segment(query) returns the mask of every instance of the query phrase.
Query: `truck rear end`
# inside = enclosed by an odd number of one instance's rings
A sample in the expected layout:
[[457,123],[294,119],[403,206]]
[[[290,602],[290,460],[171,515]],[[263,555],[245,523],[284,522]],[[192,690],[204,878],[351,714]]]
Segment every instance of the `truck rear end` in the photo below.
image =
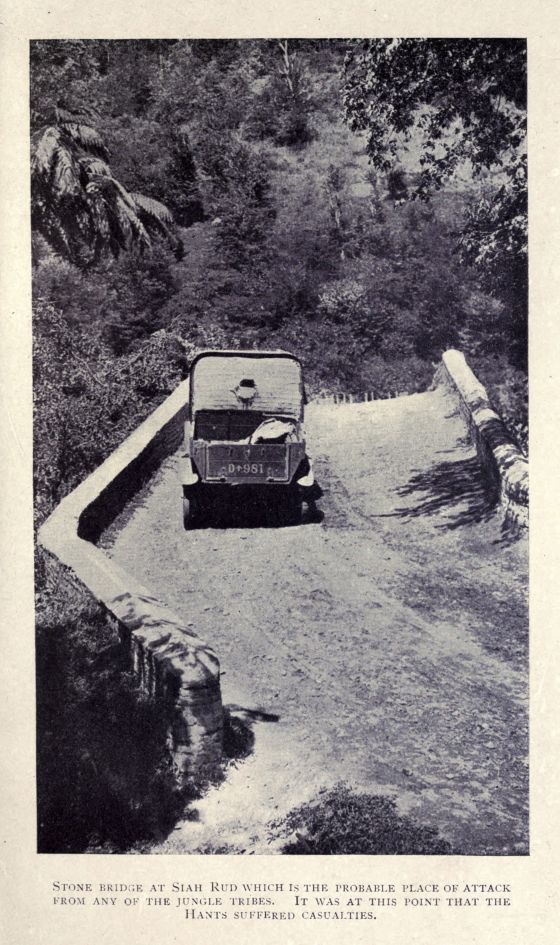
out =
[[183,492],[186,503],[186,527],[225,496],[227,501],[264,499],[269,508],[289,508],[288,518],[297,518],[305,488],[311,477],[302,424],[305,398],[301,365],[297,359],[284,352],[233,352],[205,352],[196,358],[191,368],[189,421],[186,430],[186,452],[183,479]]

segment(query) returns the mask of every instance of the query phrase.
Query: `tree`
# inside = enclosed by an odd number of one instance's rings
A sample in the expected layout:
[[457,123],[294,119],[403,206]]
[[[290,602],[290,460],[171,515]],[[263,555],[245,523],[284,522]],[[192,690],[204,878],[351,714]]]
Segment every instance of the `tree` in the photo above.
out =
[[171,142],[169,159],[166,169],[166,188],[172,208],[179,225],[187,227],[204,219],[204,210],[197,178],[197,171],[186,128],[181,125],[173,129],[169,137]]
[[245,131],[251,137],[262,140],[269,139],[277,144],[297,148],[303,147],[316,136],[308,118],[315,107],[308,74],[299,52],[299,43],[287,40],[263,41],[257,57],[260,90],[252,98],[245,123]]
[[285,113],[283,122],[282,135],[284,143],[291,145],[303,145],[313,137],[308,121],[308,114],[312,106],[312,102],[304,69],[296,49],[290,50],[288,39],[278,42],[281,56],[280,76],[285,83],[288,91],[288,101],[284,109]]
[[470,161],[475,176],[485,169],[521,164],[525,138],[526,70],[525,42],[518,40],[434,40],[401,39],[397,40],[368,40],[352,49],[346,58],[343,97],[346,117],[353,129],[368,132],[367,149],[373,164],[385,172],[392,167],[402,144],[402,136],[409,136],[413,130],[420,133],[423,145],[422,169],[416,193],[425,194],[451,176],[464,161]]
[[526,341],[527,275],[526,48],[524,40],[464,39],[455,40],[385,39],[365,41],[354,46],[345,61],[343,99],[346,118],[353,130],[366,132],[369,158],[376,169],[387,172],[394,168],[404,143],[412,138],[421,151],[420,172],[409,196],[425,198],[464,169],[469,167],[477,190],[470,203],[459,248],[464,259],[479,266],[493,291],[511,308],[513,337],[520,357]]
[[165,236],[179,255],[182,245],[173,232],[173,218],[168,209],[159,201],[129,191],[112,175],[107,147],[93,124],[98,116],[93,108],[86,106],[69,110],[61,102],[54,108],[51,122],[39,128],[32,136],[31,191],[32,225],[44,237],[54,250],[77,266],[86,267],[97,263],[106,254],[116,256],[133,246],[150,247],[152,234]]
[[206,212],[213,216],[218,239],[221,244],[228,262],[235,268],[239,268],[264,254],[276,210],[270,179],[270,161],[265,153],[251,148],[238,134],[223,130],[217,131],[207,124],[194,142],[193,147],[199,170],[200,184]]

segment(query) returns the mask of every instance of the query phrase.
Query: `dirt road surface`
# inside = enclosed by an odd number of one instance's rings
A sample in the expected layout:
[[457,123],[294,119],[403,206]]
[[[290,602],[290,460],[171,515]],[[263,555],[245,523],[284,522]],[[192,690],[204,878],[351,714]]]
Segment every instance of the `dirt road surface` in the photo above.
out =
[[354,789],[396,795],[400,811],[433,826],[466,854],[520,854],[528,852],[526,541],[504,537],[463,422],[449,393],[438,390],[369,404],[308,405],[306,419],[309,446],[323,490],[324,522],[281,528],[237,527],[183,531],[176,456],[167,461],[117,533],[110,553],[183,617],[215,648],[221,662],[223,703],[250,727],[254,741],[250,754],[230,767],[224,784],[210,790],[154,852],[175,853],[221,849],[249,853],[280,852],[279,841],[270,841],[267,823],[343,779]]

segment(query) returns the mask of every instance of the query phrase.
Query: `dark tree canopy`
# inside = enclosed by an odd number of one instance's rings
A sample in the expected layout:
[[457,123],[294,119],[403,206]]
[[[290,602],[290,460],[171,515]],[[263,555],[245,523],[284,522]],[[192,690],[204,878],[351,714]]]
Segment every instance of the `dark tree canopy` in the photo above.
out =
[[462,162],[469,160],[475,175],[486,169],[509,166],[520,161],[525,136],[526,80],[526,45],[522,40],[500,40],[460,39],[456,40],[385,39],[364,41],[348,54],[345,69],[344,103],[347,119],[353,129],[368,132],[368,154],[378,169],[389,170],[398,154],[403,138],[416,129],[422,136],[424,151],[418,193],[424,193],[451,176]]
[[501,297],[509,309],[520,353],[526,346],[527,271],[526,54],[526,41],[518,39],[379,39],[357,43],[346,56],[343,95],[345,116],[352,130],[367,132],[367,151],[375,169],[387,172],[397,166],[403,145],[412,138],[421,152],[420,169],[408,195],[425,199],[465,168],[472,178],[465,224],[458,246],[463,259],[480,267],[492,291]]

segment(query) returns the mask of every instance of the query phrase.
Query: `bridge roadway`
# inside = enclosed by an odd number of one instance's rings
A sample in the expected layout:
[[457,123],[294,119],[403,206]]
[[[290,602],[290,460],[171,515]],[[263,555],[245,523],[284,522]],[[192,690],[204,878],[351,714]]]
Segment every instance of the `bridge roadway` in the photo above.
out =
[[235,527],[183,531],[176,457],[169,458],[136,504],[127,510],[112,540],[111,554],[181,615],[214,647],[221,661],[223,702],[247,727],[253,750],[230,766],[225,782],[195,804],[195,815],[181,823],[153,852],[231,851],[278,852],[279,844],[269,841],[266,823],[343,779],[356,789],[395,794],[400,810],[434,826],[467,854],[527,853],[527,542],[504,535],[463,422],[449,395],[441,388],[423,394],[365,404],[308,406],[306,420],[309,446],[323,490],[324,522],[283,528]]

